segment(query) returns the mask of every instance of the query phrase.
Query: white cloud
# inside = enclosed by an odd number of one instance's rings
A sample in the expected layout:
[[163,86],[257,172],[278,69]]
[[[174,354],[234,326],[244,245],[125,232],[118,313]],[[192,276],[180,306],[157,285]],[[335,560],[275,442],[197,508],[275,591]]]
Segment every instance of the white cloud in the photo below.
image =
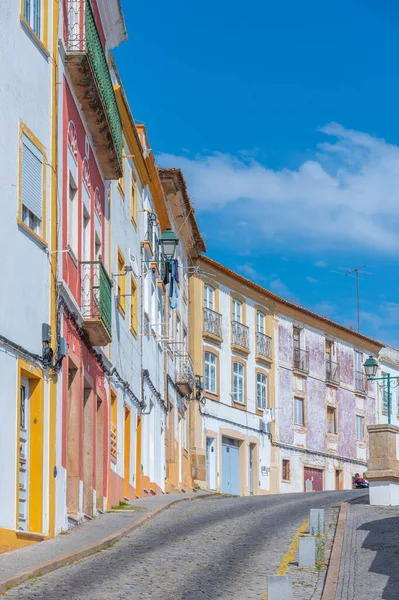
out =
[[315,266],[319,268],[323,268],[327,266],[327,265],[324,261],[320,260],[318,261],[316,261]]
[[[226,223],[234,223],[244,215],[246,223],[252,225],[252,240],[262,239],[263,244],[295,244],[296,248],[318,251],[322,248],[365,247],[381,252],[396,254],[399,248],[399,148],[373,136],[344,128],[338,124],[332,123],[320,129],[322,133],[330,137],[331,141],[319,145],[314,154],[314,158],[303,163],[295,170],[273,170],[242,154],[237,157],[217,152],[192,158],[165,154],[158,156],[158,165],[181,167],[188,184],[190,195],[199,211],[209,213],[222,212]],[[231,226],[231,236],[237,236],[237,229]]]
[[310,276],[308,276],[307,275],[306,280],[309,283],[314,284],[318,283],[318,280]]

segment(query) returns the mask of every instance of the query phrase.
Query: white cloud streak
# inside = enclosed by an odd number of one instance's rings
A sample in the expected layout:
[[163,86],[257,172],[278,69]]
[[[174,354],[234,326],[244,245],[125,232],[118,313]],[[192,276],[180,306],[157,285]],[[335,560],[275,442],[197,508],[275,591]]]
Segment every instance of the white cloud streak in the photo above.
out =
[[[331,141],[320,144],[314,153],[314,159],[305,161],[295,170],[272,170],[253,159],[240,154],[239,158],[230,155],[219,153],[191,157],[162,154],[158,156],[158,165],[181,168],[187,181],[190,194],[199,212],[210,213],[222,212],[227,224],[237,223],[238,217],[245,215],[245,220],[253,229],[252,235],[255,243],[257,237],[265,243],[297,244],[298,249],[315,250],[348,247],[368,248],[383,253],[397,254],[399,246],[399,148],[373,136],[344,128],[338,124],[332,123],[320,129],[322,133],[330,137]],[[231,225],[232,236],[238,232]]]

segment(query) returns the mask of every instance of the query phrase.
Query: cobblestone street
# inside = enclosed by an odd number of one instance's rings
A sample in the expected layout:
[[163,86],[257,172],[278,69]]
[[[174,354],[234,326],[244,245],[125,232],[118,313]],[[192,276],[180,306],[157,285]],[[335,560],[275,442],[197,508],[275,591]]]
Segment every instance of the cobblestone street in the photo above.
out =
[[119,542],[115,546],[79,563],[31,581],[6,593],[6,598],[60,600],[104,600],[129,599],[186,600],[213,599],[260,600],[267,590],[267,576],[275,573],[291,542],[297,528],[308,514],[310,508],[321,507],[352,497],[356,491],[245,498],[215,497],[178,504]]

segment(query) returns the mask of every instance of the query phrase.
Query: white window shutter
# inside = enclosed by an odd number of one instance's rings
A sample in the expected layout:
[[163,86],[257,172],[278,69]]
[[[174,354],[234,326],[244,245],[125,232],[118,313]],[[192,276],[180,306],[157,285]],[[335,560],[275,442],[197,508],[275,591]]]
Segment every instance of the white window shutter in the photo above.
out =
[[22,204],[32,212],[38,219],[42,220],[43,212],[43,155],[29,139],[23,134],[22,147]]

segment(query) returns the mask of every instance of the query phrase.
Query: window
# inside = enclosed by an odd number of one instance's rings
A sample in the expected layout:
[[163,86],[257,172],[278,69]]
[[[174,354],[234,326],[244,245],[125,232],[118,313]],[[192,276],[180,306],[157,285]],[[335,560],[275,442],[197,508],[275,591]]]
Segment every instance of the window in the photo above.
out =
[[256,324],[257,332],[260,333],[264,334],[266,333],[266,329],[265,325],[266,319],[265,315],[259,311],[257,311],[256,318]]
[[336,409],[332,407],[327,407],[327,433],[331,434],[335,434],[337,433],[336,414]]
[[330,340],[325,340],[325,347],[326,357],[327,361],[331,361],[333,357],[333,342]]
[[[387,381],[386,379],[383,381],[382,388],[382,408],[383,412],[387,413],[388,411],[388,396]],[[387,378],[387,373],[385,372],[381,372],[381,377],[385,378]]]
[[38,146],[29,136],[22,132],[21,163],[21,210],[20,219],[26,226],[39,236],[43,237],[44,188],[45,160],[43,149]]
[[290,461],[286,459],[283,459],[282,462],[282,480],[286,481],[290,481]]
[[258,409],[263,410],[267,407],[267,376],[263,373],[257,373],[257,405]]
[[137,286],[132,276],[131,281],[131,286],[130,309],[130,328],[132,332],[136,337],[137,333]]
[[122,169],[122,173],[121,177],[118,182],[118,188],[120,192],[123,199],[124,199],[125,193],[125,187],[124,174],[125,168],[124,164],[125,158],[125,150],[124,143],[122,143],[122,161],[121,165]]
[[295,397],[294,400],[294,424],[297,425],[304,426],[305,421],[304,420],[304,399]]
[[301,332],[300,328],[296,327],[293,327],[293,343],[294,351],[296,350],[300,350],[301,346]]
[[137,187],[137,182],[134,174],[132,169],[131,174],[132,187],[131,190],[131,219],[133,224],[136,229],[137,227],[137,196],[138,192]]
[[239,300],[235,299],[233,299],[232,304],[232,320],[238,322],[238,323],[242,323],[242,304]]
[[205,284],[204,289],[204,307],[211,310],[214,310],[214,295],[215,291],[214,288],[209,285]]
[[204,376],[205,390],[213,394],[217,394],[216,379],[216,365],[217,357],[213,353],[209,352],[205,352],[205,372]]
[[356,415],[356,440],[359,441],[363,441],[364,437],[364,417],[362,416]]
[[77,186],[73,178],[71,173],[69,171],[69,190],[68,223],[68,244],[74,255],[76,259],[78,255],[78,207]]
[[125,313],[125,262],[124,258],[120,250],[118,250],[117,269],[117,300],[118,308],[124,317]]
[[23,0],[23,15],[24,19],[31,27],[39,39],[41,36],[41,0]]
[[244,404],[244,368],[243,364],[238,362],[233,362],[233,397],[234,401],[240,403]]

